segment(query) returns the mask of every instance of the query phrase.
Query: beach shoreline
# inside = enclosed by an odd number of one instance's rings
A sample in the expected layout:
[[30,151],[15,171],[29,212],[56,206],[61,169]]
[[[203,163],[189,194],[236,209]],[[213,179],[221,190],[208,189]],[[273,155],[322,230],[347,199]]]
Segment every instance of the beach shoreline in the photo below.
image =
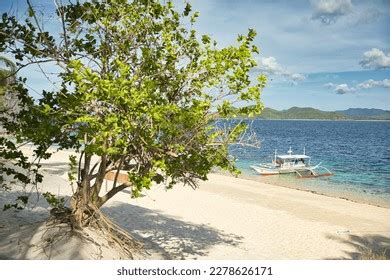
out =
[[[144,245],[150,259],[356,259],[365,258],[366,253],[386,254],[390,253],[390,209],[295,189],[219,174],[211,173],[208,181],[201,181],[198,189],[194,190],[187,186],[178,185],[167,191],[164,186],[158,185],[143,193],[140,198],[132,199],[129,190],[122,191],[104,206],[102,210]],[[10,245],[17,247],[24,242],[28,244],[31,233],[25,230],[25,235],[15,236],[22,226],[31,222],[31,214],[35,222],[42,222],[47,218],[49,205],[44,201],[40,201],[38,208],[29,209],[29,214],[22,211],[1,211],[0,216],[0,251],[9,259],[31,258],[46,259],[44,254],[31,254],[32,247],[25,247],[26,252],[22,255]],[[39,185],[41,193],[48,191],[67,198],[72,194],[67,177],[67,162],[70,151],[59,151],[50,159],[43,162],[42,171],[46,174],[43,183]],[[87,258],[92,247],[79,254],[55,255],[51,258]],[[8,200],[18,193],[3,193],[0,197],[0,208]],[[99,256],[111,260],[117,257],[113,251]],[[69,246],[68,250],[79,250],[76,246]],[[90,253],[90,258],[94,258],[98,255]],[[110,188],[109,182],[103,189]]]
[[[295,186],[284,184],[285,185],[274,183],[262,182],[258,180],[257,180],[252,176],[245,175],[241,175],[237,177],[243,179],[244,179],[252,181],[259,182],[284,188],[292,189],[294,190],[308,192],[319,195],[335,198],[342,199],[344,200],[362,204],[365,204],[377,207],[383,208],[390,209],[390,205],[383,203],[365,200],[362,197],[361,199],[357,198],[345,197],[341,195],[328,193],[321,191],[313,190],[306,188],[295,187]],[[229,174],[220,173],[226,176],[229,176]],[[219,174],[218,171],[217,174]]]

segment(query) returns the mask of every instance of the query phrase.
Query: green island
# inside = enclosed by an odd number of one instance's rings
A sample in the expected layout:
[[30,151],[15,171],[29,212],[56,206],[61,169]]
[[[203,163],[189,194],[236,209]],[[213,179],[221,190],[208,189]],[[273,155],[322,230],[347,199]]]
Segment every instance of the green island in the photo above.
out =
[[285,110],[277,110],[267,107],[260,113],[262,114],[256,116],[256,118],[265,119],[312,119],[335,120],[390,120],[390,111],[383,110],[379,109],[355,108],[351,108],[346,110],[334,111],[324,111],[317,109],[309,107],[302,108],[300,107],[293,107],[289,109]]

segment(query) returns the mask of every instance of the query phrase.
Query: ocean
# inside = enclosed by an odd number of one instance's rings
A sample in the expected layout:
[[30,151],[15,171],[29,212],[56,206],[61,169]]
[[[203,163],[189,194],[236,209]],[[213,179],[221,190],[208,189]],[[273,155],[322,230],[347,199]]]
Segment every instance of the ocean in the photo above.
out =
[[[256,133],[261,142],[260,148],[233,146],[230,152],[237,160],[236,164],[242,173],[242,177],[267,183],[311,191],[326,195],[340,197],[351,200],[390,208],[390,121],[353,121],[289,120],[261,120],[257,119],[251,122],[251,127]],[[294,154],[302,154],[304,148],[311,159],[312,165],[321,163],[335,174],[329,177],[321,177],[306,179],[300,179],[294,174],[288,175],[260,176],[249,166],[260,163],[270,163],[274,156],[275,149],[281,154],[286,154],[291,145]]]

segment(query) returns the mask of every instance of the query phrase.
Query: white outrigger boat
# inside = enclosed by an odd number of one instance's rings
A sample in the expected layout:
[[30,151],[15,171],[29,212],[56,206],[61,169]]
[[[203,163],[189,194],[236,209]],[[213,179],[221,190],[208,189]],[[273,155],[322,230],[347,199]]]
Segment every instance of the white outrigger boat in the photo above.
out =
[[277,150],[275,150],[274,160],[270,164],[266,164],[256,165],[251,166],[255,171],[261,175],[273,175],[295,173],[301,178],[306,178],[324,176],[329,176],[333,175],[331,171],[324,167],[320,163],[314,166],[311,166],[310,161],[311,158],[305,154],[305,148],[303,154],[299,155],[293,155],[290,147],[287,155],[277,155]]

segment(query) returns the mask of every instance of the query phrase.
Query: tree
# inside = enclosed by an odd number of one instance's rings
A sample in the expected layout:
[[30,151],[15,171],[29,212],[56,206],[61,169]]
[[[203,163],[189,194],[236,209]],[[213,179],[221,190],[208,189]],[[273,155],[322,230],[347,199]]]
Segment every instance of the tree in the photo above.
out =
[[[156,0],[117,0],[95,1],[57,6],[56,12],[61,21],[61,32],[55,35],[45,31],[37,18],[35,9],[28,0],[28,18],[21,23],[12,15],[4,14],[0,26],[0,51],[7,51],[13,54],[19,70],[30,65],[54,62],[63,70],[59,75],[62,81],[58,91],[42,91],[42,98],[36,101],[32,99],[24,85],[25,79],[19,78],[14,88],[24,109],[14,115],[18,122],[5,121],[4,126],[11,132],[17,135],[19,141],[29,141],[36,145],[35,154],[37,158],[46,158],[50,156],[48,149],[54,142],[62,148],[71,148],[80,151],[80,159],[71,158],[72,165],[77,165],[77,171],[74,175],[77,188],[71,199],[72,222],[79,227],[95,225],[102,216],[98,209],[117,193],[126,188],[131,188],[133,198],[138,196],[143,189],[149,189],[153,183],[164,183],[170,189],[179,181],[196,188],[198,180],[206,180],[211,169],[215,167],[238,172],[228,154],[229,144],[246,144],[242,137],[247,128],[244,122],[224,121],[222,126],[220,120],[238,116],[258,114],[261,110],[260,93],[266,82],[266,77],[260,74],[254,82],[250,78],[250,70],[257,65],[252,55],[259,52],[253,42],[256,32],[250,28],[247,34],[238,36],[237,45],[221,48],[207,35],[198,35],[193,26],[198,16],[187,2],[182,13],[177,12],[171,2],[164,4]],[[107,172],[116,172],[113,188],[104,194],[101,187]],[[128,183],[118,183],[118,173],[124,169],[128,175]]]
[[7,89],[10,85],[15,79],[14,74],[16,71],[16,66],[12,61],[5,57],[1,56],[0,57],[0,64],[4,64],[5,68],[0,68],[0,114],[1,112],[2,114],[6,107],[6,99],[5,101]]
[[[13,141],[1,135],[0,138],[0,189],[8,190],[10,187],[5,183],[4,174],[11,175],[20,182],[25,185],[41,181],[41,177],[38,173],[38,171],[29,161],[17,147]],[[0,117],[1,121],[0,126],[0,135],[4,134],[4,129],[1,124],[8,122],[13,124],[17,119],[10,119],[11,112],[16,113],[18,112],[18,101],[14,94],[12,89],[16,79],[15,75],[17,71],[16,65],[8,58],[0,56],[0,61],[6,67],[0,70]],[[31,171],[35,176],[27,176],[26,172],[22,172],[12,167],[19,167],[25,170]],[[7,161],[12,161],[14,166],[7,165]],[[26,201],[24,196],[19,196],[18,199]],[[12,206],[18,206],[17,203]]]
[[5,57],[1,56],[0,57],[0,63],[4,64],[7,67],[3,69],[0,69],[0,85],[2,88],[10,84],[14,79],[13,80],[13,75],[16,71],[16,66],[12,61]]

